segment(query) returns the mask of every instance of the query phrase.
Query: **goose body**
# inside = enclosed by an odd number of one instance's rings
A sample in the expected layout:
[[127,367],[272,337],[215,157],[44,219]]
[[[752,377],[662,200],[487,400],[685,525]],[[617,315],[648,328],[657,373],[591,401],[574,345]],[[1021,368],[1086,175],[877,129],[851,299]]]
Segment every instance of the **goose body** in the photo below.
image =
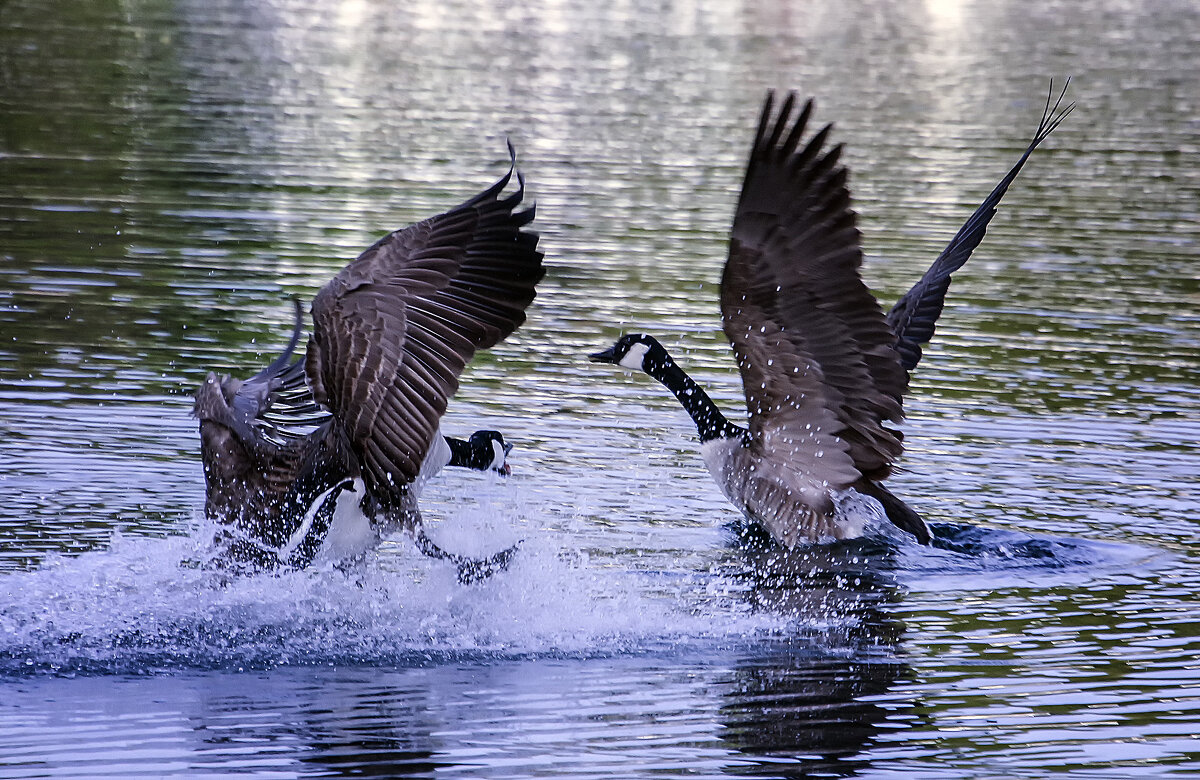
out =
[[732,226],[729,254],[721,279],[720,302],[723,329],[734,350],[745,393],[749,426],[733,424],[652,335],[628,334],[590,359],[648,373],[671,391],[696,423],[703,460],[725,496],[782,545],[858,537],[871,515],[883,516],[925,544],[932,536],[921,516],[882,486],[903,450],[901,435],[887,424],[901,422],[910,372],[921,358],[921,346],[931,338],[952,274],[964,264],[979,243],[1002,197],[1033,151],[1071,111],[1073,104],[1060,110],[1062,92],[1052,106],[1049,97],[1041,122],[1023,155],[976,210],[929,269],[886,315],[860,278],[862,254],[839,147],[825,148],[831,126],[826,126],[802,143],[813,106],[811,99],[798,109],[795,94],[789,94],[776,114],[773,93],[765,101]]
[[508,474],[506,457],[511,447],[496,431],[477,431],[467,441],[445,437],[439,422],[458,385],[458,376],[477,350],[494,346],[520,326],[544,271],[537,235],[523,228],[534,218],[534,207],[521,208],[525,184],[518,174],[515,192],[504,194],[514,172],[513,168],[494,185],[452,210],[384,236],[348,265],[317,293],[312,305],[313,330],[302,358],[291,359],[302,330],[299,304],[291,344],[271,365],[246,381],[210,373],[195,394],[194,415],[198,418],[206,486],[206,515],[223,525],[224,560],[234,566],[305,566],[319,557],[341,559],[362,553],[387,531],[409,531],[422,552],[467,566],[486,564],[445,553],[424,536],[418,502],[423,487],[447,464]]

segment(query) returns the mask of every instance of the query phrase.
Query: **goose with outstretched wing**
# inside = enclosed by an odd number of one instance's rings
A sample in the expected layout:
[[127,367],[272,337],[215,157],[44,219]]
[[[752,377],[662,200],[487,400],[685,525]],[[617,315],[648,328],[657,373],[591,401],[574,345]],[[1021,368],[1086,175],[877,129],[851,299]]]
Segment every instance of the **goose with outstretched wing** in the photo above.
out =
[[295,329],[287,350],[263,371],[246,381],[210,373],[195,395],[194,415],[199,419],[207,515],[225,526],[223,561],[259,567],[305,566],[319,555],[339,559],[362,553],[385,531],[408,530],[423,553],[455,561],[466,578],[505,565],[512,548],[481,562],[447,553],[425,536],[417,503],[423,485],[446,464],[507,473],[510,446],[497,431],[479,431],[466,440],[443,437],[439,425],[462,371],[477,350],[493,347],[521,325],[544,272],[537,234],[526,228],[535,216],[533,206],[523,208],[524,182],[519,173],[514,191],[506,193],[515,169],[509,172],[483,192],[449,211],[384,236],[350,263],[316,294],[311,310],[313,329],[303,358],[291,359],[302,327],[298,303]]
[[789,94],[776,114],[773,93],[765,101],[732,226],[729,253],[721,281],[720,302],[723,329],[732,346],[742,377],[749,427],[732,423],[652,336],[630,333],[590,359],[648,373],[672,391],[697,425],[703,459],[725,496],[782,545],[858,537],[872,512],[863,503],[879,504],[888,519],[926,544],[932,535],[920,515],[882,486],[903,450],[901,435],[886,424],[901,422],[909,377],[941,311],[952,273],[963,265],[980,242],[1001,198],[1034,150],[1064,119],[1074,104],[1060,109],[1066,86],[1052,105],[1052,88],[1039,127],[1023,155],[970,218],[918,283],[886,315],[861,279],[862,250],[839,147],[826,148],[831,125],[803,140],[814,105],[811,100],[798,108],[795,94]]

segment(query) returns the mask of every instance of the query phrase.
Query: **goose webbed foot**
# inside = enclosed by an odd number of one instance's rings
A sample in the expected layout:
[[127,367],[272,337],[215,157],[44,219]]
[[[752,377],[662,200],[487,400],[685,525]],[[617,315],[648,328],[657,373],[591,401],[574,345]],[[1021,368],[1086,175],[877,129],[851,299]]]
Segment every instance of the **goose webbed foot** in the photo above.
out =
[[724,525],[726,532],[730,534],[733,545],[743,549],[757,551],[772,548],[779,544],[772,539],[769,532],[758,523],[744,518],[739,518]]
[[458,581],[462,584],[470,584],[480,582],[497,573],[507,570],[510,561],[521,543],[519,542],[502,551],[486,558],[472,558],[445,551],[428,537],[423,528],[419,528],[415,535],[415,543],[421,553],[438,560],[446,560],[456,565]]
[[497,573],[507,570],[510,561],[520,545],[520,541],[519,542],[485,559],[473,559],[462,557],[456,560],[458,581],[463,584],[470,584],[482,581]]
[[211,548],[202,556],[181,561],[181,567],[190,569],[218,571],[233,576],[251,576],[267,572],[276,572],[288,566],[278,558],[277,550],[238,534],[230,532],[222,532],[216,537]]

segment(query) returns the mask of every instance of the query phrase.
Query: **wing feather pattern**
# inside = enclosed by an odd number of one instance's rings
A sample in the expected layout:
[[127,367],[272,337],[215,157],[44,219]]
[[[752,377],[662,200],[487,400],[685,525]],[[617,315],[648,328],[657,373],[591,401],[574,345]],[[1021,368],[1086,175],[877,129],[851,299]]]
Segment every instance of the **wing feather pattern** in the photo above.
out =
[[317,294],[312,307],[314,330],[306,358],[306,373],[315,399],[339,421],[364,466],[364,476],[373,495],[397,499],[417,476],[448,401],[457,390],[459,375],[476,351],[494,346],[520,326],[544,271],[537,235],[522,229],[534,216],[533,206],[521,210],[525,182],[518,173],[516,191],[502,195],[515,170],[511,169],[496,184],[454,209],[383,237],[354,260]]
[[723,327],[736,353],[750,412],[752,446],[826,488],[847,488],[861,476],[883,477],[903,449],[897,434],[883,426],[883,420],[900,421],[904,376],[881,308],[862,282],[860,239],[838,146],[825,150],[830,127],[826,126],[800,145],[813,106],[810,100],[795,114],[796,96],[790,93],[775,116],[773,93],[765,103],[734,220],[730,253],[720,289]]
[[963,266],[984,236],[988,225],[1009,186],[1015,179],[1034,150],[1066,117],[1074,108],[1074,102],[1059,110],[1070,81],[1068,77],[1052,107],[1053,86],[1051,82],[1043,115],[1033,138],[1021,157],[966,222],[923,276],[894,306],[887,315],[888,324],[896,335],[896,343],[905,371],[911,371],[918,363],[922,354],[921,346],[932,338],[936,322],[942,311],[945,296],[951,281],[951,274]]

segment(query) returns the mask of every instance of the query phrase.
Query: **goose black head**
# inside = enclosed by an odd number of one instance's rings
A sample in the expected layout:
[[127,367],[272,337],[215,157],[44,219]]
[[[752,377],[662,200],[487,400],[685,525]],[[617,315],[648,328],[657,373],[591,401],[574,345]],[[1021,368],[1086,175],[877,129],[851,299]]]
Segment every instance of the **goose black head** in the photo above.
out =
[[506,476],[511,475],[511,468],[505,459],[512,449],[513,445],[505,441],[501,433],[491,430],[480,430],[472,434],[468,441],[471,451],[472,467],[478,470],[491,470]]
[[614,364],[630,370],[641,370],[649,373],[653,365],[661,365],[666,357],[665,349],[651,336],[643,334],[628,334],[619,338],[610,348],[598,353],[590,354],[589,359],[594,362]]

